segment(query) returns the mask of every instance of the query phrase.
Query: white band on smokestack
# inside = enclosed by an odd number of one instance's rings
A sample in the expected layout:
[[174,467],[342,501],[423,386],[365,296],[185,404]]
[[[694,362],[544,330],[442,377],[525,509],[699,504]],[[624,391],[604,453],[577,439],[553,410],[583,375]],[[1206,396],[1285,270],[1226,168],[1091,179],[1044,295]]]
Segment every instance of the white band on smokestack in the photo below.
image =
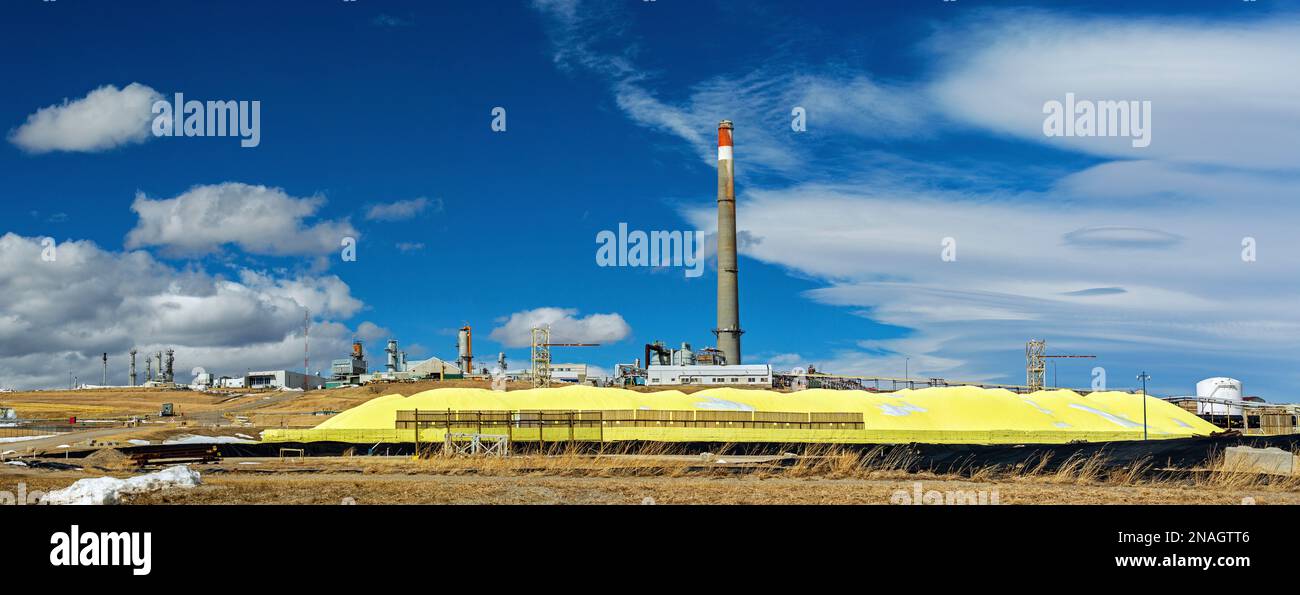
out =
[[733,160],[733,146],[718,146],[718,160]]

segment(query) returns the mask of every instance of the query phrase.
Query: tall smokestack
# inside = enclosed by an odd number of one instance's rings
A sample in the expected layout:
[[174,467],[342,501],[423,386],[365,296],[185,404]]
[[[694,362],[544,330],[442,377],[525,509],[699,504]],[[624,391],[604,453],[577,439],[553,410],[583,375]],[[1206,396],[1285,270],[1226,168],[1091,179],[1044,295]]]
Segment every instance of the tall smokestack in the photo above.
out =
[[740,334],[744,334],[739,322],[736,238],[736,215],[734,191],[733,144],[732,135],[732,121],[724,120],[718,126],[718,192],[717,196],[718,212],[717,254],[718,259],[717,314],[718,327],[714,329],[718,348],[724,353],[728,366],[741,364]]

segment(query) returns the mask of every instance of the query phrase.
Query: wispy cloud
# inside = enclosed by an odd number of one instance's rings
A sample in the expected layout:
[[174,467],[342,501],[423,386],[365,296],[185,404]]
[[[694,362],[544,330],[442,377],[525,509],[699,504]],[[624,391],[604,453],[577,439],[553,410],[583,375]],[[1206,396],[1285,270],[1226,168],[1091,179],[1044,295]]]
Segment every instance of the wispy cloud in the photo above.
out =
[[426,211],[441,212],[443,204],[441,199],[430,199],[423,197],[413,199],[396,201],[387,203],[375,204],[368,207],[365,214],[365,219],[371,221],[396,221],[410,219],[415,217]]
[[[1291,304],[1300,284],[1289,272],[1300,266],[1300,252],[1286,223],[1300,217],[1291,195],[1300,173],[1300,73],[1286,62],[1300,51],[1300,30],[1294,17],[1220,23],[1155,17],[1110,20],[1044,12],[978,11],[968,18],[934,25],[935,35],[916,48],[931,63],[913,80],[885,80],[866,71],[786,68],[781,61],[702,79],[672,99],[603,36],[596,44],[589,35],[600,16],[569,2],[555,2],[548,12],[557,61],[604,76],[619,107],[638,125],[663,132],[708,165],[713,163],[711,130],[722,117],[737,121],[738,175],[743,176],[739,209],[744,255],[826,284],[805,294],[815,302],[849,309],[871,320],[911,330],[900,339],[862,339],[854,349],[837,349],[819,363],[835,371],[878,373],[899,369],[903,354],[912,358],[913,372],[967,379],[1020,382],[1025,339],[1046,336],[1055,349],[1101,354],[1114,386],[1126,386],[1131,365],[1155,369],[1169,391],[1203,375],[1249,372],[1255,387],[1279,390],[1300,380],[1281,363],[1300,354],[1300,312]],[[1123,138],[1048,138],[1042,133],[1044,103],[1070,93],[1083,98],[1152,101],[1152,145],[1140,150]],[[948,149],[954,134],[1001,144],[1060,149],[1040,160],[961,157]],[[713,208],[683,209],[683,216],[698,229],[715,228]],[[790,106],[807,108],[808,136],[789,135]],[[1269,249],[1254,262],[1240,258],[1244,236]],[[1052,157],[1075,155],[1082,168],[1062,169]],[[941,258],[945,239],[955,240],[956,260]],[[898,145],[927,143],[926,159]]]

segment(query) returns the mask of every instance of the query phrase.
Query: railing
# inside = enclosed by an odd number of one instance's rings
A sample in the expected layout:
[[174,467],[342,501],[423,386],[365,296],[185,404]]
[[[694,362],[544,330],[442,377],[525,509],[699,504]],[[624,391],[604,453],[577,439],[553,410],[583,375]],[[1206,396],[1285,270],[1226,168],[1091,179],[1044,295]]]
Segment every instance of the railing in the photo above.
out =
[[63,425],[20,425],[9,427],[8,426],[0,427],[0,438],[13,438],[29,436],[40,436],[62,434],[77,431],[79,427],[65,424]]
[[677,410],[572,410],[498,411],[445,411],[404,410],[396,412],[395,430],[439,429],[449,433],[484,434],[505,434],[513,441],[602,441],[605,428],[658,428],[662,427],[791,430],[860,430],[865,427],[863,414],[859,412],[776,412]]

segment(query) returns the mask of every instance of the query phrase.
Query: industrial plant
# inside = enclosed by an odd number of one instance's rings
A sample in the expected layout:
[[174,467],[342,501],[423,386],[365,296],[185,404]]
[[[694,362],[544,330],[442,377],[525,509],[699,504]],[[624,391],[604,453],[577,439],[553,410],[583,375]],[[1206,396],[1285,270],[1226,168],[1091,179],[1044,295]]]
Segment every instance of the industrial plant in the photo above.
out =
[[[200,391],[261,390],[311,391],[427,381],[489,381],[497,390],[544,389],[561,386],[582,386],[632,390],[702,388],[749,389],[790,393],[806,389],[840,391],[844,394],[877,395],[904,394],[931,389],[963,388],[992,400],[1008,393],[1025,400],[1039,394],[1130,394],[1145,399],[1144,391],[1108,391],[1103,387],[1064,389],[1047,379],[1047,367],[1062,359],[1095,359],[1097,355],[1048,353],[1046,340],[1032,338],[1025,343],[1025,385],[965,381],[935,377],[844,375],[809,367],[779,370],[767,363],[744,363],[741,347],[740,290],[737,250],[737,209],[735,197],[734,124],[726,119],[717,125],[717,244],[716,325],[711,331],[717,346],[693,347],[691,342],[680,342],[674,347],[661,340],[646,343],[630,362],[615,364],[609,375],[594,375],[590,364],[568,359],[593,343],[552,342],[550,326],[533,327],[528,366],[510,368],[504,352],[498,353],[492,365],[475,366],[472,325],[466,323],[455,331],[454,358],[429,357],[412,363],[396,338],[383,343],[382,365],[375,366],[368,360],[364,341],[354,340],[346,357],[332,360],[327,372],[313,372],[307,354],[310,316],[303,317],[304,358],[302,371],[285,369],[247,370],[241,374],[221,375],[198,368],[192,383],[182,386],[175,381],[175,349],[158,349],[144,354],[144,371],[139,374],[136,348],[128,351],[128,387],[187,388]],[[1256,397],[1245,396],[1239,380],[1217,377],[1198,382],[1194,395],[1168,397],[1160,402],[1226,430],[1274,434],[1297,432],[1297,406],[1269,404]],[[109,354],[104,354],[103,386],[81,385],[85,388],[107,388]],[[553,360],[553,349],[566,354],[560,364]],[[1075,424],[1061,421],[1059,428],[1071,427]],[[947,407],[942,399],[934,407]]]
[[[82,405],[40,404],[68,414],[66,423],[40,419],[6,402],[0,411],[4,424],[30,446],[22,465],[38,465],[54,452],[91,458],[101,451],[115,451],[144,466],[161,461],[218,464],[224,456],[252,457],[248,464],[320,457],[391,456],[477,460],[535,453],[620,452],[649,445],[699,457],[710,470],[720,464],[713,450],[730,448],[763,461],[813,460],[819,447],[850,448],[861,466],[870,448],[905,448],[912,459],[898,467],[912,472],[946,464],[973,474],[971,445],[980,445],[990,467],[1026,468],[1039,456],[1038,469],[1067,469],[1094,445],[1105,445],[1117,452],[1098,464],[1113,473],[1129,473],[1153,456],[1164,456],[1166,466],[1247,465],[1253,472],[1300,475],[1300,459],[1285,451],[1300,433],[1300,405],[1267,403],[1244,392],[1242,381],[1226,377],[1205,378],[1186,394],[1161,398],[1146,394],[1144,371],[1142,389],[1063,388],[1047,370],[1065,360],[1093,360],[1098,355],[1050,352],[1045,338],[1029,338],[1024,344],[1025,384],[1001,384],[914,375],[906,368],[902,377],[840,374],[813,366],[784,369],[743,360],[732,122],[718,124],[717,258],[715,345],[697,346],[688,341],[651,340],[606,371],[583,361],[583,351],[599,344],[567,341],[544,324],[531,327],[527,364],[511,366],[504,352],[482,358],[475,354],[472,325],[458,327],[449,356],[411,360],[396,338],[387,339],[372,362],[364,340],[352,340],[349,352],[313,373],[309,356],[309,317],[304,317],[302,369],[265,369],[223,375],[198,368],[190,385],[176,383],[174,348],[153,348],[145,354],[143,375],[138,372],[138,348],[128,351],[128,387],[108,386],[109,353],[102,354],[104,386],[82,385],[85,403],[135,387],[168,399],[155,411],[113,417],[96,408],[94,426],[76,416]],[[200,426],[231,432],[217,437],[189,436],[159,443],[135,437],[127,444],[104,439],[152,427],[167,433]],[[242,428],[261,428],[254,437]]]

